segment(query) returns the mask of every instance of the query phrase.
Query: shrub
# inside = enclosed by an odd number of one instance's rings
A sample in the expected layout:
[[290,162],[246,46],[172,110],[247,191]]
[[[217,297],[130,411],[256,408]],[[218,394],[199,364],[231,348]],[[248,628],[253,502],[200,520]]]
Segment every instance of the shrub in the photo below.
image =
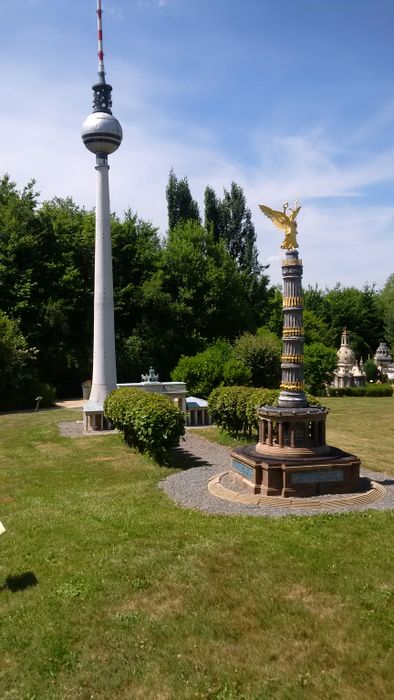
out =
[[[251,387],[235,386],[229,387],[219,387],[214,390],[209,397],[209,410],[212,421],[232,435],[236,436],[240,434],[250,437],[258,431],[258,418],[257,409],[264,405],[276,405],[280,393],[279,389],[268,389]],[[319,401],[313,397],[307,394],[307,398],[310,405],[320,405]]]
[[277,404],[278,398],[280,393],[279,389],[273,389],[253,388],[249,395],[246,408],[246,413],[248,421],[248,426],[249,434],[251,435],[258,432],[258,416],[257,412],[258,408],[264,405],[273,405]]
[[257,336],[250,333],[246,333],[236,340],[233,348],[232,357],[243,365],[249,368],[251,375],[251,382],[253,386],[260,387],[275,388],[279,386],[281,374],[280,366],[281,350],[281,343],[275,334],[267,330],[261,330]]
[[246,415],[241,409],[241,405],[245,398],[245,392],[249,392],[249,387],[232,386],[228,387],[220,387],[215,389],[210,395],[208,400],[210,417],[212,421],[232,434],[236,435],[247,430],[246,424]]
[[376,397],[393,396],[393,385],[385,383],[383,384],[367,384],[365,388],[366,388],[366,396]]
[[0,311],[0,410],[22,409],[35,407],[37,397],[42,395],[41,406],[49,406],[55,402],[55,392],[54,388],[42,382],[38,379],[36,370],[34,365],[36,360],[37,350],[29,347],[27,342],[22,334],[16,321],[8,318],[4,312]]
[[329,387],[328,391],[330,396],[342,397],[343,396],[357,396],[355,397],[365,396],[376,397],[393,396],[393,389],[392,385],[384,383],[385,384],[368,384],[362,387],[345,387],[339,388],[333,387]]
[[367,359],[364,363],[363,368],[366,375],[366,378],[368,382],[372,381],[376,381],[378,377],[378,369],[376,364],[373,359]]
[[105,401],[104,410],[106,416],[112,424],[122,432],[127,445],[150,455],[160,463],[165,462],[170,449],[179,445],[180,438],[184,433],[184,417],[182,413],[168,397],[157,393],[149,393],[139,389],[130,387],[115,390],[108,395]]
[[225,365],[230,355],[231,349],[229,344],[225,341],[218,341],[204,351],[194,356],[182,356],[171,374],[171,378],[175,381],[186,382],[188,393],[206,398],[216,386],[218,386],[223,380],[223,374]]
[[231,356],[224,366],[223,371],[223,384],[226,386],[239,385],[248,386],[251,384],[252,374],[250,368],[241,363],[240,361],[232,357]]
[[304,352],[304,372],[305,382],[308,388],[313,393],[323,395],[326,385],[331,383],[337,363],[337,355],[335,349],[327,346],[320,342],[315,342],[309,345],[305,345]]
[[264,389],[251,387],[236,386],[216,388],[209,398],[209,410],[212,421],[233,435],[243,434],[249,437],[257,430],[258,423],[257,418],[257,408],[265,404],[272,405],[276,403],[279,395],[279,390]]

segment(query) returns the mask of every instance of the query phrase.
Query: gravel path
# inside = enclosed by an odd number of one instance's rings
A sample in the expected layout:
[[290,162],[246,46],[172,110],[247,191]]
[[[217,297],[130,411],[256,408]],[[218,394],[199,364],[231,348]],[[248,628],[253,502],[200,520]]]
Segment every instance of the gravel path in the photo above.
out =
[[[239,515],[275,517],[287,515],[316,515],[324,513],[337,513],[372,510],[394,510],[394,477],[380,472],[373,472],[362,468],[361,475],[382,484],[386,490],[385,496],[375,503],[362,506],[343,506],[336,509],[328,507],[317,510],[313,509],[290,507],[280,507],[257,505],[247,505],[225,501],[215,497],[210,494],[207,487],[208,480],[217,474],[228,470],[230,466],[230,450],[220,445],[208,441],[197,434],[197,432],[189,429],[182,440],[180,446],[174,450],[173,466],[183,470],[171,475],[159,482],[159,487],[174,501],[182,507],[199,510],[210,514],[229,515]],[[82,421],[59,422],[59,428],[61,435],[68,437],[82,437],[83,433]],[[103,433],[95,432],[90,435],[112,434],[107,431]]]

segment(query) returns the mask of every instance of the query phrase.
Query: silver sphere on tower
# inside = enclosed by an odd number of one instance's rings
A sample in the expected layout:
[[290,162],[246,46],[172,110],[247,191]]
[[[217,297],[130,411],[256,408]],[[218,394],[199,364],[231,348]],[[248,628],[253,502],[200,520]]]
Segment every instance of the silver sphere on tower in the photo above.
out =
[[105,75],[103,46],[102,15],[101,0],[97,0],[98,57],[98,72],[99,82],[93,85],[93,111],[84,122],[82,128],[82,139],[88,150],[97,155],[103,156],[107,156],[116,151],[122,140],[122,129],[119,122],[112,114],[112,86],[106,82]]
[[122,129],[118,120],[111,114],[107,112],[93,112],[85,120],[82,127],[82,139],[87,149],[95,154],[104,154],[109,155],[116,151],[121,143],[122,139]]

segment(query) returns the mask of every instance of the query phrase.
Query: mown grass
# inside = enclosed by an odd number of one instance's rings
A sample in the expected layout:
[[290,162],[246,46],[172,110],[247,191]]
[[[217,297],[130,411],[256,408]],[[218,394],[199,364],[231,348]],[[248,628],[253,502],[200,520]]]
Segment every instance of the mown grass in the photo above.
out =
[[[1,538],[0,579],[31,572],[39,583],[15,592],[6,586],[0,593],[0,698],[30,699],[63,698],[116,698],[242,700],[332,698],[392,698],[393,586],[393,517],[389,511],[278,519],[214,516],[178,508],[157,487],[157,482],[171,472],[128,450],[117,436],[71,439],[58,436],[58,421],[79,417],[75,411],[45,411],[0,416],[0,517],[8,530]],[[344,408],[346,399],[330,399]],[[350,399],[351,413],[357,399]],[[383,399],[373,399],[373,408]]]

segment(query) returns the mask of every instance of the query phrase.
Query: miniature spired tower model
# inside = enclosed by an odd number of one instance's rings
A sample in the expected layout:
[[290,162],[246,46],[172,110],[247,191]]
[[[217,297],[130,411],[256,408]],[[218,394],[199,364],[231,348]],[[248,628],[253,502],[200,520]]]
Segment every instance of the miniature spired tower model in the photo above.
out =
[[326,419],[329,409],[310,405],[304,391],[303,362],[304,343],[302,281],[302,262],[298,257],[296,236],[297,232],[296,217],[301,207],[297,207],[288,215],[286,211],[289,205],[285,204],[282,213],[260,204],[262,210],[286,235],[281,247],[287,250],[282,265],[283,287],[283,324],[281,370],[282,374],[281,389],[277,405],[262,406],[258,411],[259,421],[259,441],[255,447],[249,446],[235,449],[232,453],[232,474],[255,492],[270,496],[309,496],[356,491],[358,487],[360,459],[326,444]]
[[84,428],[103,429],[108,427],[104,418],[104,401],[107,395],[116,388],[116,366],[114,320],[110,202],[109,195],[108,156],[117,150],[122,140],[122,130],[118,121],[112,114],[111,85],[106,83],[104,65],[101,0],[97,0],[98,52],[98,71],[99,81],[93,85],[93,111],[84,122],[82,129],[82,138],[87,149],[96,155],[96,215],[95,248],[94,309],[93,370],[91,391],[88,403],[84,405]]

